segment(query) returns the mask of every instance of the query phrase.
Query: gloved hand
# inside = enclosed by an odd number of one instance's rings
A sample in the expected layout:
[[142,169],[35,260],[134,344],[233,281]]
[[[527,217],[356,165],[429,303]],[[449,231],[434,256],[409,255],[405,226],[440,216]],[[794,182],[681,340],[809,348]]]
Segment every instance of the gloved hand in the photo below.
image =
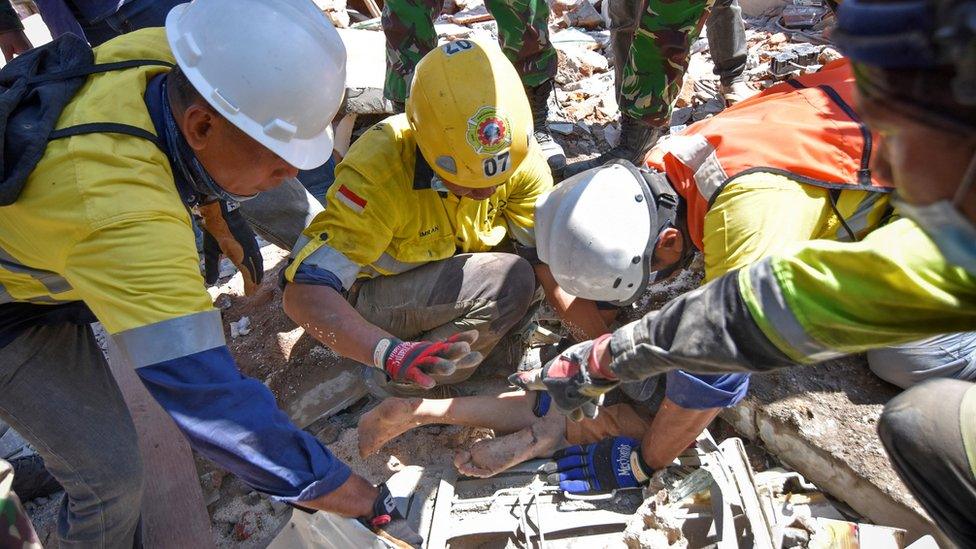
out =
[[378,486],[379,494],[373,505],[373,517],[365,521],[367,525],[374,533],[390,542],[393,546],[405,548],[410,547],[420,548],[423,543],[423,538],[408,523],[405,517],[397,506],[396,499],[385,482]]
[[393,381],[416,384],[425,389],[433,388],[437,383],[428,374],[441,375],[450,375],[458,369],[465,369],[474,367],[484,359],[480,352],[471,352],[471,344],[477,340],[478,334],[477,330],[469,330],[454,335],[443,341],[437,342],[424,341],[412,342],[405,342],[397,340],[383,340],[379,346],[374,354],[375,365],[383,369]]
[[203,218],[204,240],[203,254],[204,260],[205,282],[209,285],[215,284],[219,276],[221,254],[226,255],[240,270],[244,279],[245,295],[252,295],[262,280],[264,275],[263,258],[253,231],[237,207],[229,208],[227,203],[219,200],[197,207]]
[[593,340],[571,346],[543,367],[528,371],[518,372],[509,376],[509,383],[526,390],[547,390],[560,412],[567,415],[574,421],[578,421],[584,417],[595,418],[604,395],[618,385],[619,381],[609,378],[610,373],[602,370],[594,353],[597,344],[610,337],[610,333]]
[[640,452],[640,442],[628,437],[619,436],[605,439],[594,444],[573,446],[557,451],[553,456],[554,461],[543,466],[547,482],[553,485],[558,484],[561,489],[572,494],[583,494],[604,493],[623,488],[634,488],[646,485],[654,471],[644,462]]

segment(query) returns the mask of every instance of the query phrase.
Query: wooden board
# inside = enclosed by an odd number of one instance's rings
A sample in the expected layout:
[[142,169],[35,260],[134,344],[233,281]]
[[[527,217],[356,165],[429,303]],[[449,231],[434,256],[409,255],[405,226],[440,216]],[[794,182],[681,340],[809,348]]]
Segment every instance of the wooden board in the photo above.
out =
[[151,548],[214,548],[210,518],[206,508],[189,444],[172,420],[149,393],[131,366],[124,362],[119,351],[108,337],[108,362],[133,419],[139,438],[140,451],[144,464],[145,475],[142,509],[142,534],[144,546]]

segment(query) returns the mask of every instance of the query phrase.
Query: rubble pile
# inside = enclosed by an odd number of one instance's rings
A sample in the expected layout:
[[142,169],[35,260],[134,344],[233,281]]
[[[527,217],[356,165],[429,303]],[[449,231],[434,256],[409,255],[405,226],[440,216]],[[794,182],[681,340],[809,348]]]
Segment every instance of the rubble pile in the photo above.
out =
[[[609,22],[603,0],[550,0],[550,40],[558,54],[558,68],[555,80],[555,94],[550,100],[549,127],[571,161],[598,154],[616,145],[620,136],[618,106],[614,83],[616,67],[613,57]],[[749,49],[744,78],[757,91],[801,73],[813,72],[839,56],[824,34],[834,18],[819,0],[795,0],[791,4],[778,1],[766,13],[744,19]],[[367,67],[357,66],[355,71],[370,71],[371,90],[356,84],[348,93],[354,100],[351,111],[361,115],[391,113],[393,107],[382,99],[382,84],[385,73],[382,29],[378,17],[349,25],[349,14],[360,15],[352,9],[343,17],[345,0],[315,0],[339,27],[348,26],[376,38],[356,37],[355,57],[370,61]],[[726,107],[703,28],[698,40],[693,44],[688,69],[670,121],[671,133],[677,133],[689,124],[716,114]],[[498,40],[498,27],[482,0],[445,0],[443,11],[435,21],[435,29],[440,41],[472,38],[490,41]],[[367,46],[378,51],[365,54],[360,51]],[[371,101],[360,101],[360,97],[372,97]]]

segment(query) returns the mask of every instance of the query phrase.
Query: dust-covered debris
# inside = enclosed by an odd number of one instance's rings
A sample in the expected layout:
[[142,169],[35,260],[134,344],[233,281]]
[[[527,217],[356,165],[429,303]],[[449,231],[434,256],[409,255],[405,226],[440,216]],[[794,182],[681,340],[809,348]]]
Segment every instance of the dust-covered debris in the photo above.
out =
[[624,533],[624,541],[628,548],[635,549],[645,548],[650,549],[684,549],[688,547],[688,542],[681,529],[682,521],[677,517],[678,507],[668,505],[668,494],[666,490],[660,490],[651,497],[646,498],[644,502],[629,522]]

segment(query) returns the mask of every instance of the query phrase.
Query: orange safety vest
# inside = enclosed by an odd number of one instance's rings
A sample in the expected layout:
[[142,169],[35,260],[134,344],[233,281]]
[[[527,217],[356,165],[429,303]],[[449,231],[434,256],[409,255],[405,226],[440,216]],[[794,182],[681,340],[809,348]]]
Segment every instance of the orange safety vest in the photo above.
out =
[[870,157],[877,148],[879,136],[870,132],[853,110],[854,79],[850,64],[845,58],[826,65],[821,71],[779,84],[708,119],[695,124],[656,147],[648,156],[647,166],[666,174],[673,187],[686,201],[689,234],[693,242],[701,251],[705,216],[712,202],[723,188],[738,177],[755,172],[780,173],[800,182],[837,191],[854,189],[888,193],[892,190],[892,185],[873,176],[869,168]]

